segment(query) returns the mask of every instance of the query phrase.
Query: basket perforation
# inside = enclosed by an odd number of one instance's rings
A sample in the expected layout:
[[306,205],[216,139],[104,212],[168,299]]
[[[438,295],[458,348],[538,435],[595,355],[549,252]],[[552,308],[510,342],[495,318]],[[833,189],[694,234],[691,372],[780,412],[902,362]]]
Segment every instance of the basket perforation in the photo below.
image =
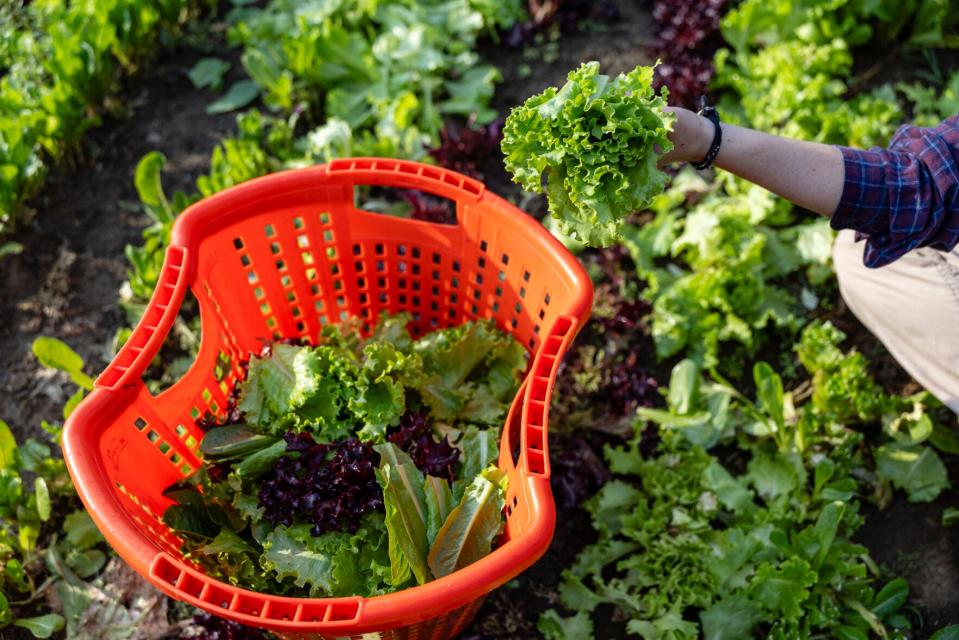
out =
[[152,428],[147,420],[142,416],[138,415],[132,422],[133,429],[158,451],[165,461],[171,465],[180,476],[191,474],[193,468],[189,463],[195,459],[190,450],[185,447],[175,438],[164,437],[161,432],[167,433],[167,429],[161,426],[159,430]]
[[146,504],[140,501],[135,494],[128,492],[122,483],[115,483],[121,500],[127,504],[133,520],[153,535],[155,543],[165,551],[178,553],[182,540],[170,531],[159,516]]
[[295,268],[291,266],[281,278],[282,298],[292,324],[291,332],[284,335],[314,339],[319,334],[320,326],[318,315],[314,314],[299,298],[297,292],[307,290],[315,279],[310,277],[324,260],[315,254],[323,249],[322,243],[318,241],[321,231],[316,225],[323,225],[319,218],[324,212],[317,212],[316,216],[306,215],[297,215],[289,220],[279,220],[279,242],[291,265],[296,264]]

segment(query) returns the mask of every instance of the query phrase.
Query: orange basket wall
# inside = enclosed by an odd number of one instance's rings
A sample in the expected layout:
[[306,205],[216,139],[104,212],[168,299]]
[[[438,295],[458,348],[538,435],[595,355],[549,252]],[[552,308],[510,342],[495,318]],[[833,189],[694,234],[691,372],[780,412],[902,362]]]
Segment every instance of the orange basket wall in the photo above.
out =
[[[80,496],[101,531],[119,555],[161,591],[221,617],[270,630],[285,638],[333,638],[372,633],[384,638],[450,638],[466,626],[487,593],[519,574],[545,552],[553,534],[555,513],[550,488],[546,433],[549,401],[559,362],[589,312],[593,289],[584,271],[570,253],[534,220],[474,180],[448,170],[412,162],[373,158],[356,158],[260,178],[219,193],[190,207],[177,221],[156,290],[139,325],[67,423],[63,439],[65,459]],[[451,575],[411,589],[372,598],[284,598],[243,590],[206,576],[181,558],[180,540],[159,517],[171,503],[161,492],[200,466],[198,417],[208,412],[222,417],[232,388],[242,376],[241,364],[273,338],[304,337],[315,342],[322,326],[356,316],[371,325],[381,312],[411,314],[411,332],[417,335],[477,318],[491,318],[530,350],[531,364],[503,428],[499,464],[509,475],[505,533],[500,546],[487,557]],[[198,301],[202,331],[200,351],[191,369],[173,387],[153,397],[141,377],[170,330],[188,286]],[[402,219],[359,210],[353,205],[356,185],[376,185],[418,189],[455,201],[456,225],[447,225]]]

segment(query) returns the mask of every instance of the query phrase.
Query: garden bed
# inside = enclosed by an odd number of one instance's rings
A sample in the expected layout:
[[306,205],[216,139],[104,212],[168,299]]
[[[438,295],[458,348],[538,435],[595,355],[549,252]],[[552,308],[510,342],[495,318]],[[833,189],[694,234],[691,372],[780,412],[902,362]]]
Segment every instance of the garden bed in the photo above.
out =
[[[127,267],[123,246],[137,243],[149,220],[141,210],[132,181],[137,162],[147,152],[158,149],[168,157],[163,181],[168,190],[191,190],[197,177],[207,172],[211,149],[234,130],[234,114],[210,115],[204,111],[215,94],[194,89],[184,73],[204,54],[197,50],[181,50],[165,54],[145,76],[131,80],[122,102],[128,106],[128,117],[110,120],[89,134],[70,163],[55,170],[33,207],[37,212],[31,224],[14,238],[25,250],[0,262],[3,275],[0,315],[0,405],[18,440],[40,433],[41,420],[57,420],[66,397],[60,378],[43,369],[30,352],[30,343],[36,335],[55,335],[67,341],[84,357],[90,371],[99,371],[109,360],[116,331],[127,324],[118,302]],[[899,491],[885,510],[866,509],[866,523],[856,538],[870,549],[874,558],[910,583],[913,603],[921,608],[923,627],[910,637],[923,638],[942,626],[959,622],[959,528],[942,527],[941,514],[944,507],[959,507],[959,494],[948,490],[932,503],[912,504]],[[561,85],[568,71],[584,60],[600,60],[605,73],[614,74],[653,62],[647,48],[653,37],[652,20],[647,3],[616,1],[619,17],[611,23],[563,34],[556,43],[543,42],[533,51],[486,43],[481,54],[505,74],[492,106],[501,114],[547,86]],[[517,579],[493,593],[463,638],[493,640],[537,637],[536,624],[541,612],[557,605],[560,574],[579,550],[596,537],[587,514],[579,507],[559,507],[554,542],[544,558]],[[847,344],[866,354],[875,378],[888,392],[903,395],[918,389],[872,336],[854,319],[834,292],[825,315],[850,336]],[[519,203],[523,193],[507,176],[498,153],[492,153],[480,168],[490,189]],[[598,638],[625,638],[625,622],[600,608],[595,633]],[[650,338],[646,366],[655,378],[665,383],[674,360],[657,364]],[[597,432],[585,438],[596,456],[610,437]],[[542,198],[525,201],[527,210],[540,217],[546,209]],[[2,638],[28,637],[25,631],[3,630]],[[947,458],[951,478],[959,471],[959,459]],[[869,68],[868,62],[857,58],[857,66]],[[566,446],[561,437],[550,444]]]

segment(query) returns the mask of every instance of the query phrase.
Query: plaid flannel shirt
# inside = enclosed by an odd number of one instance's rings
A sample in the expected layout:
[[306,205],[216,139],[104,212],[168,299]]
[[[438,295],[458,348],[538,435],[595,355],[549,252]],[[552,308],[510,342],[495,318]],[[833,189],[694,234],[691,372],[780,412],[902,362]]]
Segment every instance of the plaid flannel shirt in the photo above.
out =
[[915,248],[928,247],[950,252],[959,242],[959,114],[930,129],[906,125],[897,130],[887,150],[878,147],[868,150],[839,147],[844,157],[845,179],[842,197],[830,223],[834,229],[855,229],[866,241],[864,260],[866,267],[880,267],[892,262]]

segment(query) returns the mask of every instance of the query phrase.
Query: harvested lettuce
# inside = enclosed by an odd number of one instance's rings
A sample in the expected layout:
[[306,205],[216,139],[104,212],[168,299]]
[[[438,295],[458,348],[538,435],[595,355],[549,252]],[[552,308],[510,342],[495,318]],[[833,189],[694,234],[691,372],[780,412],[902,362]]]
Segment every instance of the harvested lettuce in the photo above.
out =
[[490,467],[474,478],[466,490],[459,504],[451,511],[432,544],[428,559],[430,568],[436,577],[445,576],[476,561],[489,554],[493,542],[503,530],[502,511],[505,505],[506,474],[495,467]]
[[433,332],[414,341],[406,331],[406,315],[383,319],[368,338],[362,338],[353,325],[324,328],[317,346],[276,342],[252,360],[227,415],[243,421],[210,427],[200,446],[206,462],[190,479],[168,489],[165,495],[173,501],[163,518],[184,540],[184,552],[213,576],[252,590],[292,596],[374,596],[434,580],[487,555],[503,528],[506,478],[496,467],[501,426],[526,366],[526,350],[490,322],[474,322]]
[[640,66],[613,79],[599,73],[599,62],[589,62],[570,72],[567,83],[559,90],[552,86],[512,110],[505,123],[502,149],[506,157],[506,166],[515,181],[529,191],[544,192],[544,182],[550,210],[563,233],[591,246],[607,246],[620,239],[625,220],[630,213],[644,208],[665,189],[666,175],[656,167],[659,157],[673,148],[668,136],[675,116],[665,111],[667,90],[658,95],[652,86],[653,67]]
[[390,442],[377,447],[381,460],[378,478],[383,491],[386,513],[386,523],[390,541],[389,553],[392,567],[392,581],[394,585],[402,585],[408,580],[411,572],[419,585],[429,580],[429,569],[427,565],[428,540],[427,535],[428,519],[424,481],[424,474],[417,469],[410,457]]

